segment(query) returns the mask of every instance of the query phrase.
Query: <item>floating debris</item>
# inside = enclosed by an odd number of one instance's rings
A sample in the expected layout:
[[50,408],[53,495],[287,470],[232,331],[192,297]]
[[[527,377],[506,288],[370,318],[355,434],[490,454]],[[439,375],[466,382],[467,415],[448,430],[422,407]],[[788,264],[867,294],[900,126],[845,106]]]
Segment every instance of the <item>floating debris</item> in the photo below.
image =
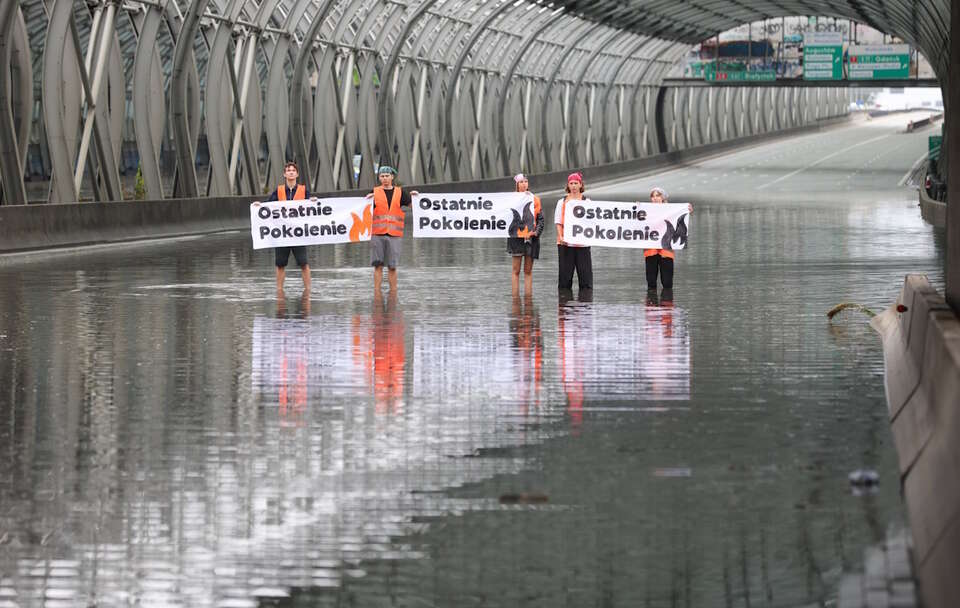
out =
[[849,481],[852,486],[859,487],[873,487],[879,485],[879,475],[876,471],[859,469],[850,473],[848,476]]
[[544,504],[548,502],[548,498],[545,494],[527,493],[510,493],[501,495],[499,500],[501,504]]
[[831,310],[826,313],[828,318],[831,319],[843,310],[854,310],[862,312],[868,315],[868,317],[873,317],[877,315],[867,307],[859,304],[846,302],[836,305]]

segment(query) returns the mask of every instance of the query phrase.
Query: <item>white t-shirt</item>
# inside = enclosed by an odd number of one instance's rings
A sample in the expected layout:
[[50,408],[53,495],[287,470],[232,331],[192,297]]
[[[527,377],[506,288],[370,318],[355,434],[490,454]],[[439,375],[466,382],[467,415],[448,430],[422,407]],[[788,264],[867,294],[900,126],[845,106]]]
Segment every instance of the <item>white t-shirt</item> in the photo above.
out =
[[[554,224],[563,224],[563,210],[565,197],[561,197],[557,202],[555,210],[555,215]],[[583,247],[583,245],[567,245],[573,247]],[[591,200],[585,197],[583,201]]]
[[557,202],[555,209],[555,217],[554,224],[563,224],[562,210],[563,212],[563,204],[565,197],[561,197]]

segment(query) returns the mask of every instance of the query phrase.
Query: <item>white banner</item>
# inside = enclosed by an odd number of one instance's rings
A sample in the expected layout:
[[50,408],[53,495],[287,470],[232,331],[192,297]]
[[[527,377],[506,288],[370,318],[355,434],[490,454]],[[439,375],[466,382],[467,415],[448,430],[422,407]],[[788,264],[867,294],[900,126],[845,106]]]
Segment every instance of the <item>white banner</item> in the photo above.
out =
[[344,243],[370,240],[372,224],[372,203],[370,199],[359,197],[351,197],[295,201],[254,203],[250,206],[251,230],[254,249],[291,246]]
[[414,238],[427,238],[455,237],[460,238],[504,238],[510,236],[527,236],[535,231],[534,199],[531,193],[506,192],[502,193],[422,193],[414,197]]
[[582,200],[567,202],[564,215],[563,239],[567,244],[587,246],[678,250],[686,247],[690,219],[687,204],[639,203]]

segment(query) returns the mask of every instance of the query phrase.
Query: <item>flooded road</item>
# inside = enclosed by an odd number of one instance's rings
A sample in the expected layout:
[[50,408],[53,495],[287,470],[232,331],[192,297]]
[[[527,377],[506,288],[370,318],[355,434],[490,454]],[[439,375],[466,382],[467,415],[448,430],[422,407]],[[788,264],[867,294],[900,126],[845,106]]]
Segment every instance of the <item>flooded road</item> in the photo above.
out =
[[[915,192],[897,184],[926,146],[926,133],[900,134],[905,119],[895,117],[760,146],[665,173],[600,187],[586,174],[588,196],[633,201],[654,183],[667,188],[673,202],[694,201],[690,248],[678,254],[674,292],[647,296],[640,252],[594,248],[594,292],[557,296],[553,225],[549,222],[531,296],[510,296],[510,260],[500,240],[404,240],[399,295],[373,297],[366,245],[311,247],[312,293],[301,296],[299,271],[289,270],[285,297],[275,295],[271,250],[252,251],[245,233],[29,258],[0,270],[0,606],[801,606],[830,602],[843,572],[861,568],[863,550],[903,524],[894,451],[886,419],[881,345],[860,313],[844,313],[831,325],[824,312],[847,300],[879,309],[893,301],[907,272],[924,272],[942,289],[944,237],[920,220]],[[860,467],[880,472],[876,492],[852,493],[846,474]],[[558,186],[530,183],[538,193]]]

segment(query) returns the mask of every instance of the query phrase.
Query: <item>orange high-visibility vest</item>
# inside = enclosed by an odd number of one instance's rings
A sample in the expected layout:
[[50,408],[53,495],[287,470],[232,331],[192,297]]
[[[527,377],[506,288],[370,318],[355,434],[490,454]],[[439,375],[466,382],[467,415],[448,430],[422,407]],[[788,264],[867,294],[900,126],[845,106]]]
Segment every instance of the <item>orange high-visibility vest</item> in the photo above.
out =
[[391,201],[388,203],[384,189],[378,186],[374,188],[374,205],[372,235],[386,235],[398,237],[403,236],[405,214],[400,205],[401,197],[401,187],[394,187]]
[[675,254],[672,250],[656,249],[645,249],[644,252],[644,257],[648,257],[656,255],[660,255],[666,258],[675,259]]
[[[293,200],[305,200],[305,196],[306,190],[304,185],[298,184],[296,189]],[[286,201],[286,188],[284,184],[280,184],[278,187],[278,201]]]

